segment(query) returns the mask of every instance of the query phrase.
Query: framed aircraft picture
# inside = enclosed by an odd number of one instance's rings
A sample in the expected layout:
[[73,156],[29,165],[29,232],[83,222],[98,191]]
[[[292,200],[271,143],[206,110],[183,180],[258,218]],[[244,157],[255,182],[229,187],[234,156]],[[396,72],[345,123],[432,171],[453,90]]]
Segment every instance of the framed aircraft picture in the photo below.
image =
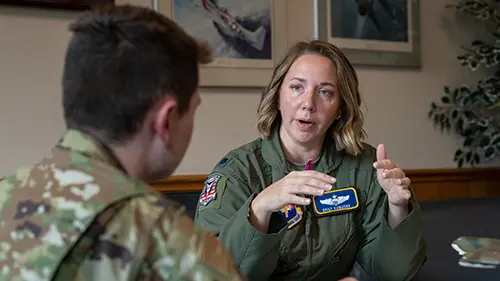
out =
[[420,67],[421,62],[420,35],[420,9],[419,0],[317,0],[315,21],[317,34],[320,39],[329,41],[342,49],[354,65],[381,66],[412,67]]
[[271,78],[273,69],[277,62],[286,51],[287,46],[286,25],[286,0],[155,0],[154,8],[171,18],[194,37],[201,41],[207,42],[211,47],[215,60],[210,64],[201,67],[200,74],[200,85],[206,87],[264,87]]
[[18,6],[25,7],[41,8],[63,10],[69,10],[80,11],[90,9],[97,5],[113,4],[115,0],[0,0],[0,5]]

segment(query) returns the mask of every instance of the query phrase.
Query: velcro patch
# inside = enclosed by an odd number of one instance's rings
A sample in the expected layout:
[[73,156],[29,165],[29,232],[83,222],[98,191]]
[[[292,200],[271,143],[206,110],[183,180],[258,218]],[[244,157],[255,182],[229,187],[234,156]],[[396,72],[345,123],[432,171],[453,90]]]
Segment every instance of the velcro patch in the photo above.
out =
[[313,209],[316,216],[321,216],[350,211],[359,208],[359,200],[355,188],[351,187],[346,187],[348,188],[337,189],[324,192],[324,194],[320,196],[313,196]]
[[301,208],[296,206],[293,207],[289,204],[284,207],[279,211],[282,217],[287,221],[288,225],[288,229],[290,229],[301,221],[303,217],[303,212]]
[[211,202],[216,199],[217,193],[217,186],[219,182],[222,178],[222,176],[217,174],[213,174],[213,175],[208,176],[205,182],[199,201],[203,206],[206,206]]
[[219,166],[217,167],[221,167],[221,168],[226,166],[231,160],[231,159],[227,157],[223,157],[219,162],[217,165]]

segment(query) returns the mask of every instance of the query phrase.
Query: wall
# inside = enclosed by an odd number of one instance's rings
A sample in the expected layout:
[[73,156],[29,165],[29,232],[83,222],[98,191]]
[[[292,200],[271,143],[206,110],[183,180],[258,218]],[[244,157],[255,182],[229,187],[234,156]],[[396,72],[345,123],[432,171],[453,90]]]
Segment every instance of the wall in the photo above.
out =
[[[421,20],[422,54],[422,69],[416,70],[358,68],[362,90],[367,107],[366,129],[369,135],[369,142],[375,145],[381,142],[385,143],[390,157],[400,162],[403,167],[409,169],[454,167],[452,156],[457,144],[455,137],[442,135],[434,129],[427,117],[430,102],[439,98],[443,86],[447,84],[458,84],[475,80],[471,73],[458,65],[455,56],[461,52],[459,46],[470,42],[474,31],[456,23],[453,11],[446,11],[443,6],[450,1],[438,0],[431,1],[421,0]],[[0,154],[4,160],[0,162],[0,175],[19,166],[35,161],[50,149],[63,132],[60,101],[60,78],[65,46],[69,37],[66,26],[75,17],[75,13],[0,7],[0,89],[0,129],[3,133],[0,139]],[[260,96],[260,89],[202,89],[203,102],[197,114],[194,136],[189,151],[175,174],[206,174],[225,152],[258,136],[254,127],[256,109]],[[312,38],[312,0],[288,0],[289,45],[298,40]],[[147,5],[146,0],[134,0]]]

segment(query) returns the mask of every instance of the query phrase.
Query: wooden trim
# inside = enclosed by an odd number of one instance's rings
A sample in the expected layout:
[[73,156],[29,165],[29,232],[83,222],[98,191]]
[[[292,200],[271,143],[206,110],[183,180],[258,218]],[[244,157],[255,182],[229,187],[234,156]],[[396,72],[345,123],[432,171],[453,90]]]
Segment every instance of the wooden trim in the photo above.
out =
[[200,192],[203,187],[205,179],[207,175],[198,174],[200,175],[183,175],[173,176],[166,180],[155,182],[149,184],[156,190],[162,192]]
[[[411,179],[413,189],[416,195],[419,200],[437,200],[467,198],[478,198],[491,197],[500,198],[500,168],[464,168],[460,169],[434,169],[406,170],[407,176]],[[151,183],[152,188],[161,192],[200,192],[203,186],[206,175],[180,175],[178,176],[173,176],[167,180]]]

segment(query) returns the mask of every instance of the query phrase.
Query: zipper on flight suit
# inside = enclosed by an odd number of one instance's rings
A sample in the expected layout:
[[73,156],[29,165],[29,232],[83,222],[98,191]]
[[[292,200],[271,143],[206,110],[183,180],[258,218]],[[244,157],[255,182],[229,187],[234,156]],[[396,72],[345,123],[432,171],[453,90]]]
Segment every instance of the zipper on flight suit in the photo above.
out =
[[306,255],[307,260],[306,267],[305,276],[305,280],[307,280],[312,264],[312,248],[311,233],[310,235],[311,229],[311,213],[310,206],[305,207],[306,217],[305,231],[306,243]]

